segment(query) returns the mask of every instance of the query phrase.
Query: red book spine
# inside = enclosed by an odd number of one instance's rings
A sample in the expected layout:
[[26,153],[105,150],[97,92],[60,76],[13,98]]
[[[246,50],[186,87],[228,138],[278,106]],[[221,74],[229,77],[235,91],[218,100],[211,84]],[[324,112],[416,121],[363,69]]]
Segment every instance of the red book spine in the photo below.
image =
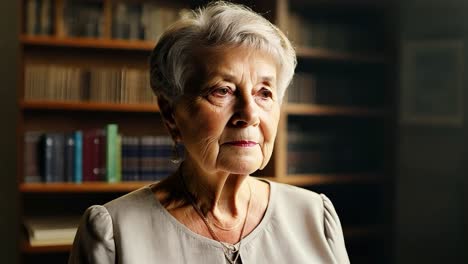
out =
[[107,176],[106,178],[107,172],[106,174],[107,156],[107,137],[106,132],[104,129],[100,129],[97,136],[98,136],[99,140],[98,153],[97,152],[98,157],[97,162],[96,164],[98,169],[97,180],[100,181],[106,181]]
[[98,129],[93,130],[92,148],[91,153],[92,151],[91,158],[92,156],[91,162],[92,172],[91,177],[92,175],[91,181],[99,181],[100,179],[101,171],[101,167],[102,160],[101,162],[102,157],[101,152],[102,154],[102,141],[101,131],[102,130]]
[[91,181],[93,177],[93,170],[91,162],[93,158],[92,157],[93,152],[92,150],[94,135],[93,137],[94,132],[90,130],[85,130],[83,133],[83,158],[82,162],[83,170],[82,169],[83,177],[83,181]]

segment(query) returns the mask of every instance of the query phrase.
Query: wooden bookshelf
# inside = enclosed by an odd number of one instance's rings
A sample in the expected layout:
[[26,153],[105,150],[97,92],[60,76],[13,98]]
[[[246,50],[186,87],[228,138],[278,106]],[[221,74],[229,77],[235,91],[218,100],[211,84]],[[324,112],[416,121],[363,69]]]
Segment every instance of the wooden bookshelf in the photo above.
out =
[[70,251],[72,245],[70,244],[62,245],[42,246],[34,246],[30,245],[28,241],[23,241],[21,244],[21,251],[24,253],[32,254],[53,253],[59,253],[61,252],[66,253]]
[[272,178],[271,180],[279,182],[284,183],[290,184],[298,186],[311,186],[333,184],[376,184],[381,183],[385,180],[381,175],[377,174],[363,173],[349,173],[347,174],[294,174],[281,177]]
[[[19,187],[20,192],[25,193],[88,193],[105,192],[116,193],[121,192],[123,193],[132,191],[152,183],[153,182],[136,181],[138,182],[119,182],[115,183],[99,182],[69,183],[22,183]],[[379,183],[383,181],[382,177],[377,174],[323,174],[300,174],[296,175],[290,175],[282,177],[259,177],[276,182],[300,186],[308,186],[328,184],[336,184],[359,183],[366,184]]]
[[[139,51],[150,51],[155,47],[153,42],[134,40],[99,39],[93,38],[60,38],[48,36],[33,36],[21,35],[20,41],[23,45],[28,46],[62,47],[67,48],[80,48],[105,49]],[[382,55],[376,54],[363,54],[347,52],[343,52],[322,48],[298,47],[296,51],[299,58],[306,59],[313,59],[348,62],[369,63],[385,63],[389,60]]]
[[55,111],[59,110],[72,111],[94,111],[117,112],[149,112],[147,113],[159,112],[159,107],[155,104],[126,104],[106,103],[84,102],[68,102],[46,101],[20,101],[20,109],[32,111],[37,110],[48,110]]
[[286,103],[284,107],[284,111],[288,114],[295,115],[304,115],[317,116],[321,115],[326,116],[332,116],[336,115],[347,116],[359,116],[380,117],[384,117],[387,111],[380,109],[376,109],[360,107],[337,106],[321,105],[298,104],[294,103]]
[[152,182],[142,182],[119,182],[115,183],[99,182],[85,182],[80,184],[74,183],[24,183],[20,185],[20,191],[24,193],[84,193],[91,192],[89,193],[104,192],[121,192],[123,193],[133,191],[146,185]]
[[35,46],[58,47],[75,48],[80,49],[84,48],[99,49],[126,50],[133,51],[145,51],[149,52],[154,48],[155,44],[154,42],[135,40],[129,41],[131,40],[104,39],[106,38],[78,38],[45,36],[36,36],[20,35],[20,41],[23,45],[28,46]]
[[387,63],[388,59],[384,56],[379,54],[365,54],[348,52],[336,51],[328,49],[322,48],[299,47],[296,49],[298,58],[303,59],[311,59],[331,61],[346,62],[362,63],[381,64]]

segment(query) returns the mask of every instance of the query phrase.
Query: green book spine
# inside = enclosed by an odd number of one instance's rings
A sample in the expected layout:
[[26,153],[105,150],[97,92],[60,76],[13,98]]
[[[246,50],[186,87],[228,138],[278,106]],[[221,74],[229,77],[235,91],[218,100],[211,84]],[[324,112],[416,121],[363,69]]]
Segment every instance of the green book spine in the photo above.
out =
[[117,161],[116,156],[117,158],[117,144],[118,128],[116,124],[108,124],[106,127],[107,139],[106,164],[106,168],[107,174],[106,176],[107,182],[117,182],[117,164],[116,166]]
[[117,182],[121,182],[122,178],[122,137],[121,135],[117,135],[116,150],[116,180]]

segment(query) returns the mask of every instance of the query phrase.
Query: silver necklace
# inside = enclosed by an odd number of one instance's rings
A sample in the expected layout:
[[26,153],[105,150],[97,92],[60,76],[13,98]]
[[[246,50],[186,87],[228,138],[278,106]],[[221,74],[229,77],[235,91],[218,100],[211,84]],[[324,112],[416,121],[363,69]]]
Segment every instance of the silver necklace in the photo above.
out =
[[[234,245],[230,247],[221,241],[212,228],[210,223],[208,219],[204,216],[200,207],[196,204],[194,199],[189,192],[187,187],[183,176],[180,171],[180,175],[184,191],[185,194],[190,201],[193,207],[205,224],[211,236],[222,245],[224,255],[230,264],[235,264],[240,256],[240,251],[242,244],[244,232],[249,212],[252,195],[251,187],[248,181],[249,193],[249,198],[247,206],[246,214],[239,239],[239,245],[237,249]],[[230,253],[235,254],[234,259],[231,259]]]

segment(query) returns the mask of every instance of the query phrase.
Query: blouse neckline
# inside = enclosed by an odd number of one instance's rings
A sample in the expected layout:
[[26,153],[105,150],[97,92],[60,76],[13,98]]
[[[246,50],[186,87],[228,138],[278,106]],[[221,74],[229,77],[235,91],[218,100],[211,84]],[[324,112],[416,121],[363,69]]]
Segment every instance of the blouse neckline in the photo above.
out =
[[[157,213],[161,214],[170,222],[181,232],[190,236],[198,241],[211,246],[218,248],[223,249],[219,242],[210,238],[206,237],[194,232],[177,220],[174,216],[169,213],[166,209],[154,195],[150,187],[152,185],[149,185],[144,188],[151,195],[153,204],[156,209]],[[267,208],[263,217],[259,224],[246,236],[242,240],[242,249],[263,231],[270,220],[275,203],[276,191],[276,187],[275,183],[265,179],[255,178],[269,184],[270,188],[268,203]],[[239,247],[239,242],[233,246]]]

